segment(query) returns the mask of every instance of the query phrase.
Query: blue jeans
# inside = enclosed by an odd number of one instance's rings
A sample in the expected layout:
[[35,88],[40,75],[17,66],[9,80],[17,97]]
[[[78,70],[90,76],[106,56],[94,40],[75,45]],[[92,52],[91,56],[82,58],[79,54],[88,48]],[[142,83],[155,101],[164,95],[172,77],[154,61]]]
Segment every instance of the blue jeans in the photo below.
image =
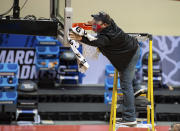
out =
[[132,58],[126,69],[120,72],[119,71],[120,79],[120,85],[122,90],[123,96],[123,102],[122,107],[123,111],[122,112],[122,116],[123,120],[128,121],[135,121],[136,119],[135,105],[134,98],[134,90],[132,84],[134,78],[135,72],[135,67],[137,62],[139,58],[140,53],[140,49],[139,46],[135,54]]

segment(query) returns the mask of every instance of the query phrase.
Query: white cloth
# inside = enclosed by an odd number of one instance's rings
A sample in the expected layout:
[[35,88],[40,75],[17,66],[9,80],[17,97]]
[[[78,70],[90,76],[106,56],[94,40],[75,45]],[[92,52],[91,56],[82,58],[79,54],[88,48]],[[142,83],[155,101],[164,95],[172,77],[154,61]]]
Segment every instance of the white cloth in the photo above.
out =
[[[89,67],[89,63],[88,65],[87,61],[79,51],[78,49],[80,44],[78,44],[80,43],[74,40],[71,40],[69,36],[69,31],[67,35],[68,36],[68,40],[70,44],[72,50],[75,54],[77,59],[78,67],[79,65],[79,70],[81,73],[85,73],[85,72]],[[94,40],[98,39],[97,38],[89,34],[83,29],[77,26],[77,27],[72,28],[72,30],[75,34],[86,37],[91,41]]]

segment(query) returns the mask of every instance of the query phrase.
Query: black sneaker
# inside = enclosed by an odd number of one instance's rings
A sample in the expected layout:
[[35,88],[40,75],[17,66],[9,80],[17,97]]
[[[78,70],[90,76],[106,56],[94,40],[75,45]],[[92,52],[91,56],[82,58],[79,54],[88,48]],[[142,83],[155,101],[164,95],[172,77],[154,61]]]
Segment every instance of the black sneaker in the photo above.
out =
[[136,126],[137,125],[137,121],[136,120],[134,121],[126,121],[122,119],[118,120],[117,120],[116,124],[120,126],[122,125],[127,126]]
[[142,88],[138,90],[134,93],[135,98],[141,95],[142,94],[147,93],[147,88]]

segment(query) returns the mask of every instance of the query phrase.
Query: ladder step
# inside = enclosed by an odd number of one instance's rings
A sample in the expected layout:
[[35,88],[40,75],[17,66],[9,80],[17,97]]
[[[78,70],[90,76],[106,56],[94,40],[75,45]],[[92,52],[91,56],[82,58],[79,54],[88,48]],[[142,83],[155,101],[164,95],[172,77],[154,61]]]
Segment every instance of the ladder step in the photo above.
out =
[[139,124],[132,126],[128,126],[124,125],[116,124],[116,130],[118,130],[118,128],[123,127],[127,127],[140,128],[147,128],[151,130],[152,129],[152,125],[150,124]]
[[[116,95],[123,96],[123,93],[119,93]],[[146,94],[142,94],[139,96],[143,96],[146,97]]]
[[[147,119],[145,118],[136,118],[136,121],[140,122],[145,121],[147,121]],[[123,119],[121,118],[116,118],[116,121],[121,120]]]
[[147,119],[145,118],[136,118],[136,121],[140,122],[145,121],[147,121]]

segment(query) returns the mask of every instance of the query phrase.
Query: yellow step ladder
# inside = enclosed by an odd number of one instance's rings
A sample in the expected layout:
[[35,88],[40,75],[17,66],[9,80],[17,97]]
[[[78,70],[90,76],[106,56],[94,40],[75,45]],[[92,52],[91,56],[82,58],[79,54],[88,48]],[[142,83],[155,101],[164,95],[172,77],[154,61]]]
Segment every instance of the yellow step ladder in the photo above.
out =
[[[152,125],[152,131],[155,131],[154,122],[154,105],[153,88],[153,68],[152,51],[152,35],[149,35],[148,33],[149,43],[149,48],[148,65],[148,93],[147,97],[148,101],[152,104],[147,106],[147,123]],[[114,76],[113,90],[112,99],[111,109],[110,118],[109,127],[109,131],[115,131],[116,129],[116,112],[117,108],[116,110],[117,104],[117,95],[122,95],[121,93],[117,93],[117,87],[118,77],[118,73],[117,69],[115,69]],[[148,130],[150,130],[149,127]]]

